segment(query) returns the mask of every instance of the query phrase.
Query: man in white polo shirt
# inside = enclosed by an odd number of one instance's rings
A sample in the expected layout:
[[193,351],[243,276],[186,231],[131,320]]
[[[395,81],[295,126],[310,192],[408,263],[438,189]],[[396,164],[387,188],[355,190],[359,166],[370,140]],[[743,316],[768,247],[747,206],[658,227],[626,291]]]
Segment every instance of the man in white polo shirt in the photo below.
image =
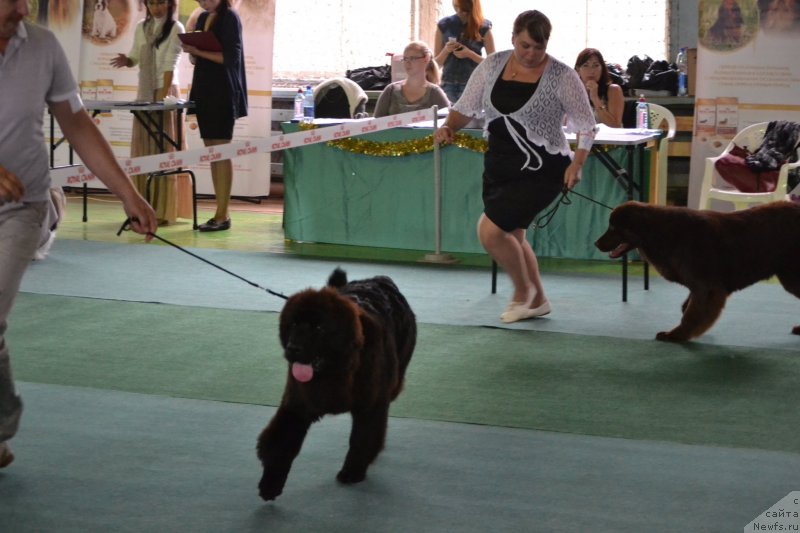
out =
[[54,35],[46,29],[23,22],[28,13],[27,0],[0,0],[0,469],[11,463],[13,456],[7,442],[16,433],[22,407],[12,379],[9,352],[4,338],[8,316],[26,268],[30,263],[38,244],[42,225],[45,220],[50,183],[48,155],[43,136],[43,111],[46,104],[58,121],[62,131],[88,168],[105,183],[109,190],[121,199],[126,214],[133,219],[132,229],[140,234],[155,233],[157,229],[155,212],[138,193],[115,159],[109,145],[83,107],[64,52]]

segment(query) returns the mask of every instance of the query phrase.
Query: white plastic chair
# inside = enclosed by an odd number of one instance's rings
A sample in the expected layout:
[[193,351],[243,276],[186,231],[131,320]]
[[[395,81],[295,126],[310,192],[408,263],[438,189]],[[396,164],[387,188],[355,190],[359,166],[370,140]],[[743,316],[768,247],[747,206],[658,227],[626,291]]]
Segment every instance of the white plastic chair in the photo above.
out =
[[[757,193],[741,192],[723,181],[715,169],[715,162],[731,151],[735,145],[754,151],[760,146],[769,122],[762,122],[747,127],[738,132],[725,149],[719,156],[706,158],[705,169],[701,186],[699,204],[699,209],[711,209],[711,199],[726,201],[733,204],[735,210],[742,210],[757,204],[786,200],[788,176],[790,170],[800,167],[800,161],[793,163],[786,163],[780,167],[776,188],[771,192],[761,192]],[[800,157],[800,148],[797,153]]]
[[666,128],[667,132],[665,136],[659,140],[658,145],[657,173],[655,179],[656,187],[655,192],[656,196],[652,201],[659,205],[666,205],[668,177],[668,142],[675,137],[676,129],[676,121],[672,112],[665,107],[657,104],[648,103],[649,115],[649,123],[651,128],[656,129],[664,129],[661,124],[666,121]]

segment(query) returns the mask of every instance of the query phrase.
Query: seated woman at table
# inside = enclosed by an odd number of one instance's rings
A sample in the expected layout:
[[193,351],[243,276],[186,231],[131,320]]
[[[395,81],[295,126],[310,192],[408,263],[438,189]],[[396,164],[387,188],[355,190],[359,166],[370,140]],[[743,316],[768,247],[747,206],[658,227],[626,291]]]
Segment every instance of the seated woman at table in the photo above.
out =
[[624,97],[622,89],[619,85],[611,83],[611,81],[606,64],[600,51],[593,48],[586,48],[578,54],[575,67],[586,89],[597,122],[616,128],[622,127],[622,120],[624,108]]
[[[116,68],[139,66],[137,101],[160,102],[167,96],[180,97],[177,72],[177,66],[182,52],[178,33],[184,33],[184,26],[175,19],[176,0],[146,0],[146,18],[139,22],[135,30],[133,46],[127,56],[121,53],[112,59],[110,64]],[[155,211],[160,225],[173,224],[177,218],[192,218],[192,195],[191,180],[187,174],[164,176],[152,182],[149,200]],[[133,123],[131,149],[131,157],[159,154],[163,150],[139,120],[135,119]],[[163,113],[164,134],[175,140],[178,130],[177,115],[175,111],[163,112],[148,112],[153,115],[151,123],[159,123],[158,113]],[[139,191],[145,197],[146,174],[130,176]],[[175,151],[168,141],[163,151]]]
[[403,61],[407,76],[405,80],[392,83],[385,88],[380,95],[375,108],[374,117],[380,117],[424,109],[436,105],[440,108],[447,108],[450,104],[447,97],[439,84],[440,78],[439,67],[433,59],[432,52],[424,42],[418,41],[412,41],[404,50]]

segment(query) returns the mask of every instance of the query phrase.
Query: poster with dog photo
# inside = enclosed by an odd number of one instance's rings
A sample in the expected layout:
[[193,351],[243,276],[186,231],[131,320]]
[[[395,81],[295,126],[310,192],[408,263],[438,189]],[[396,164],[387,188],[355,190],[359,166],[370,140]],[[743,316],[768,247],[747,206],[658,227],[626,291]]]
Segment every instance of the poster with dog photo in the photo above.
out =
[[[777,120],[800,121],[800,69],[794,57],[800,46],[800,0],[701,0],[699,4],[698,45],[694,125],[690,169],[689,207],[699,207],[700,188],[707,158],[719,155],[726,148],[738,131],[752,124]],[[714,209],[730,210],[732,205],[720,201]],[[753,151],[759,147],[748,147]]]
[[[80,25],[81,40],[79,78],[83,100],[133,101],[137,98],[137,68],[114,69],[110,64],[113,57],[120,53],[126,54],[130,51],[137,22],[145,18],[146,10],[143,0],[83,0],[83,14]],[[237,0],[233,7],[239,7],[243,22],[245,57],[248,84],[249,116],[237,121],[233,142],[265,137],[270,132],[272,64],[272,30],[274,22],[274,0]],[[270,160],[267,154],[257,154],[234,159],[233,196],[267,196],[269,191]],[[133,116],[127,111],[97,114],[95,120],[119,158],[129,157]],[[188,98],[193,68],[187,56],[183,55],[177,70],[182,98]],[[201,11],[195,1],[177,0],[178,19],[188,28]],[[214,194],[209,169],[206,165],[195,169],[198,194]],[[203,146],[193,117],[188,117],[185,129],[190,150]]]
[[[83,0],[83,12],[80,29],[81,41],[79,80],[82,98],[86,101],[100,100],[107,101],[132,101],[136,99],[138,76],[136,68],[128,68],[116,69],[111,66],[111,60],[118,54],[128,54],[132,45],[137,22],[145,18],[146,10],[143,0]],[[120,111],[97,114],[94,119],[105,137],[109,142],[118,158],[126,158],[130,156],[130,148],[133,116],[127,111]],[[103,187],[97,181],[93,186]]]
[[[275,0],[234,0],[232,6],[241,18],[243,30],[243,43],[248,91],[248,116],[237,120],[235,125],[233,142],[261,139],[270,134],[271,126],[272,83],[272,61]],[[268,196],[270,186],[270,154],[254,154],[233,159],[234,177],[231,196],[252,197]],[[195,28],[197,18],[203,11],[196,3],[184,1],[180,6],[179,18],[189,32]],[[208,163],[193,168],[196,175],[198,193],[213,194],[213,187]],[[186,126],[189,148],[198,148],[204,146],[194,116],[188,116]],[[186,59],[181,64],[180,78],[183,92],[188,95],[194,66]]]

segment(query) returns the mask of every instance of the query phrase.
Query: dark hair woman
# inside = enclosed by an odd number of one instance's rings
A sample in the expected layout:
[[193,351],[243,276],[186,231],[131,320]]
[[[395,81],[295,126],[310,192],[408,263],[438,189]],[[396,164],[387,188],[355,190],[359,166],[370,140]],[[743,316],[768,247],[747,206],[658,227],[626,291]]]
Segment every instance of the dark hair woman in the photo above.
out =
[[[206,146],[226,144],[232,140],[235,120],[247,115],[248,108],[246,80],[241,21],[238,15],[231,7],[230,0],[198,0],[198,4],[205,10],[198,18],[195,29],[212,32],[221,44],[222,51],[208,51],[184,44],[182,49],[194,58],[195,65],[190,98],[195,104],[195,112],[202,139]],[[199,227],[200,231],[218,231],[230,229],[229,207],[233,175],[233,166],[230,160],[211,162],[211,171],[217,206],[214,217]]]
[[624,108],[624,97],[622,89],[619,85],[611,83],[607,66],[600,51],[593,48],[586,48],[578,54],[575,65],[575,69],[578,73],[585,87],[595,114],[596,121],[615,128],[622,127],[622,119]]
[[[537,10],[522,12],[515,21],[512,34],[513,49],[491,54],[475,69],[460,99],[452,106],[444,125],[434,132],[435,141],[449,143],[454,140],[454,132],[463,127],[474,117],[484,117],[488,148],[484,156],[483,191],[484,211],[478,222],[478,236],[481,244],[510,277],[514,287],[511,301],[499,319],[505,323],[546,315],[552,310],[544,292],[536,256],[524,234],[538,213],[545,209],[565,189],[571,189],[580,179],[580,172],[593,142],[596,126],[585,88],[574,69],[546,53],[551,30],[550,20]],[[570,131],[577,132],[577,149],[573,155],[563,129],[565,124]]]

